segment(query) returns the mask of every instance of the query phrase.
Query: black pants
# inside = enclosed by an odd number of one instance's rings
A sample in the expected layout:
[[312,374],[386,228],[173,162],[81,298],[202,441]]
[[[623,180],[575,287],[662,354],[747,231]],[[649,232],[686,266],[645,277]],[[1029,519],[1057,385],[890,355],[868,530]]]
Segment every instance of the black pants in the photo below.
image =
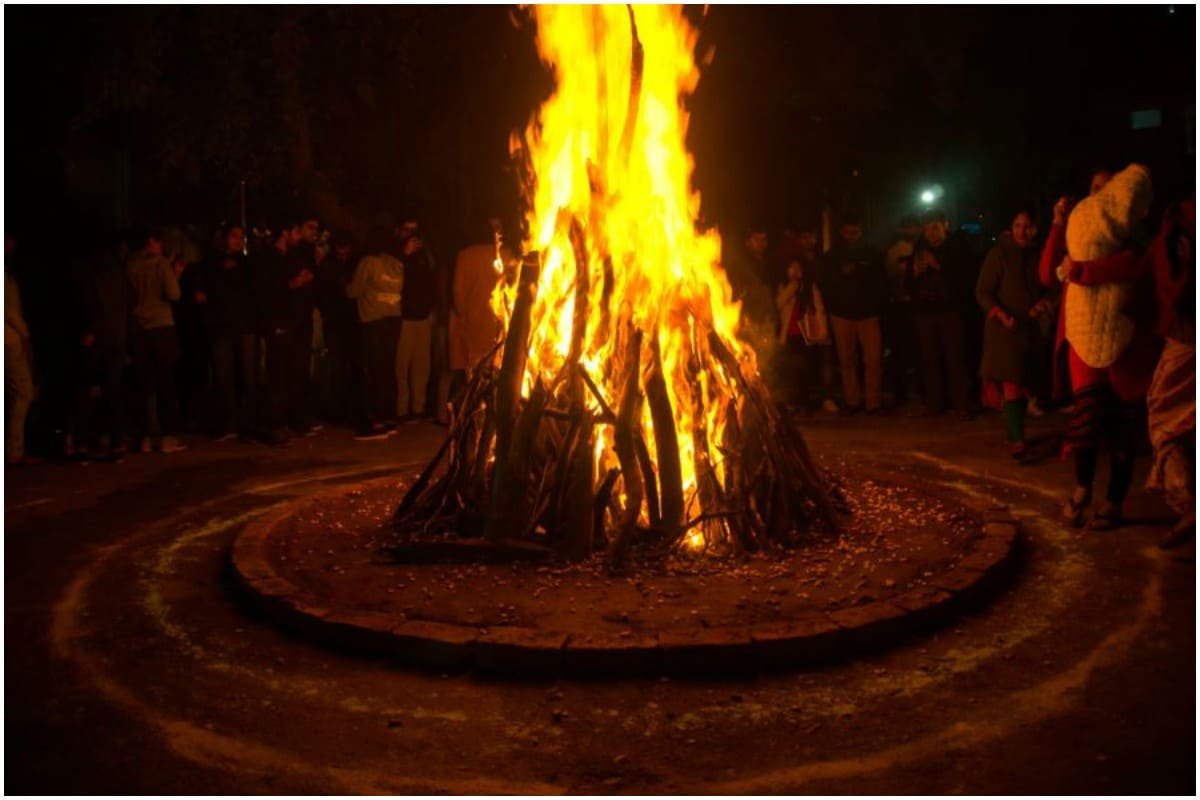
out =
[[369,423],[369,412],[365,407],[363,351],[363,337],[358,320],[354,317],[347,319],[332,318],[326,325],[325,332],[327,351],[327,374],[330,385],[328,394],[329,410],[333,418],[360,427]]
[[312,402],[313,390],[312,381],[313,327],[311,313],[305,321],[296,324],[294,328],[288,363],[288,384],[289,388],[288,407],[288,424],[297,431],[304,431],[313,424]]
[[366,406],[371,422],[381,422],[396,416],[396,357],[400,320],[394,316],[362,324],[363,350],[365,357],[365,384]]
[[131,343],[134,363],[137,372],[143,410],[143,435],[160,439],[164,432],[171,433],[176,427],[178,400],[175,387],[175,368],[179,355],[179,345],[174,325],[155,328],[135,330]]
[[917,336],[910,303],[891,303],[884,314],[884,390],[892,393],[897,404],[902,404],[916,397],[915,384],[919,382],[919,364]]
[[828,396],[827,386],[823,376],[824,366],[823,361],[828,358],[829,349],[827,345],[808,345],[801,335],[788,336],[786,341],[776,352],[775,384],[781,399],[790,405],[801,405],[811,410],[819,399]]
[[[949,390],[949,405],[956,411],[965,412],[969,410],[969,383],[966,370],[965,333],[962,313],[949,311],[945,312],[916,314],[915,320],[921,356],[925,403],[930,410],[936,413],[945,409],[946,399],[943,390],[945,384]],[[943,363],[946,379],[943,383]]]
[[257,336],[253,334],[214,333],[210,344],[212,361],[215,405],[215,422],[214,433],[223,434],[235,431],[242,434],[248,434],[254,429],[258,415],[258,402],[257,369],[258,357]]
[[95,346],[83,348],[77,364],[74,402],[71,420],[71,429],[77,445],[91,446],[94,433],[93,426],[96,407],[93,389],[99,386],[103,410],[101,432],[110,437],[112,447],[121,445],[124,429],[124,403],[123,390],[124,346],[101,350]]

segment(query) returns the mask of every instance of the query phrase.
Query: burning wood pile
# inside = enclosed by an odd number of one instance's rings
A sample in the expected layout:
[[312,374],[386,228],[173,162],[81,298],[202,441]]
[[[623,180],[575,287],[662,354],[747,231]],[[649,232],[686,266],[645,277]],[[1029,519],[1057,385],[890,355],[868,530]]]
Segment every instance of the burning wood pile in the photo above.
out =
[[715,232],[698,230],[699,196],[690,189],[691,160],[684,145],[687,117],[681,101],[700,77],[692,56],[697,36],[679,9],[652,6],[535,6],[540,57],[555,69],[559,86],[522,137],[514,137],[514,154],[525,167],[528,207],[526,255],[509,270],[496,258],[501,275],[492,303],[505,331],[493,351],[476,366],[452,412],[449,436],[398,506],[393,525],[403,539],[448,534],[541,543],[571,558],[585,558],[603,548],[612,564],[620,564],[636,544],[668,551],[755,552],[796,544],[808,531],[837,529],[832,490],[788,416],[775,407],[759,375],[753,351],[737,337],[740,310],[719,262],[720,241]]

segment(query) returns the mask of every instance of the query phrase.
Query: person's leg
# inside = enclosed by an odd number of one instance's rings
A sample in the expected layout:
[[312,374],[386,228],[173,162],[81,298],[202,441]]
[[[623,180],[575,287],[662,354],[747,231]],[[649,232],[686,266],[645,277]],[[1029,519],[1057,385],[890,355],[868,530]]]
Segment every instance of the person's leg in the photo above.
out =
[[433,322],[432,316],[414,323],[416,341],[411,354],[411,371],[412,413],[418,416],[424,416],[426,412],[427,393],[431,369]]
[[225,334],[213,336],[210,344],[213,378],[215,419],[213,432],[217,435],[224,435],[233,432],[237,417],[236,410],[235,375],[236,351],[237,336]]
[[400,338],[402,329],[400,317],[395,317],[385,320],[387,336],[384,345],[386,352],[386,356],[390,369],[386,370],[385,382],[387,386],[384,409],[384,419],[394,422],[398,400],[398,371]]
[[842,377],[844,400],[847,410],[861,409],[862,399],[856,364],[856,337],[854,321],[838,317],[831,317],[831,326],[833,331]]
[[239,434],[245,436],[250,435],[256,424],[258,404],[258,391],[256,366],[258,354],[257,337],[252,334],[241,334],[234,338],[236,370],[233,374],[240,376],[240,398],[235,400],[235,412],[234,423]]
[[1076,486],[1064,512],[1073,524],[1082,524],[1082,512],[1091,500],[1097,462],[1100,433],[1105,420],[1105,409],[1109,396],[1109,388],[1104,378],[1104,372],[1085,365],[1072,350],[1069,355],[1074,403],[1074,410],[1068,425],[1066,437],[1066,450],[1073,456]]
[[946,364],[947,387],[949,391],[949,402],[952,409],[961,414],[966,414],[970,411],[969,392],[970,383],[968,378],[966,364],[964,316],[959,312],[948,312],[939,316],[939,337]]
[[150,440],[161,437],[161,427],[159,417],[155,382],[156,376],[149,331],[139,329],[134,332],[132,339],[132,350],[142,409],[142,425],[141,434],[143,441],[143,450]]
[[1132,483],[1139,433],[1143,426],[1140,404],[1119,402],[1114,399],[1112,406],[1112,443],[1110,476],[1106,496],[1107,501],[1112,505],[1119,520],[1124,500]]
[[289,337],[288,350],[288,383],[289,391],[285,398],[287,424],[299,432],[306,432],[312,424],[312,419],[310,406],[313,329],[311,317],[305,322],[301,322]]
[[178,426],[179,399],[176,390],[175,376],[180,353],[176,329],[172,325],[152,330],[152,344],[154,355],[156,378],[155,383],[162,424],[162,431],[167,434],[175,433]]
[[18,463],[25,458],[25,430],[28,413],[33,400],[34,388],[32,372],[28,355],[21,345],[9,346],[6,342],[5,351],[5,378],[7,421],[7,432],[5,446],[5,461],[10,464]]
[[881,321],[878,316],[859,322],[859,340],[862,347],[866,388],[866,407],[868,411],[878,411],[882,408],[883,346]]
[[123,349],[103,354],[102,361],[102,387],[106,411],[106,423],[105,431],[109,437],[109,452],[114,453],[124,452],[124,393],[123,389],[124,357]]
[[396,357],[396,414],[398,418],[406,418],[410,413],[413,407],[412,394],[415,387],[415,380],[410,384],[410,374],[413,370],[416,345],[416,335],[415,322],[403,320],[400,326],[400,331]]
[[927,411],[936,414],[943,410],[939,338],[938,326],[933,315],[921,314],[916,317],[916,325],[918,336],[924,391],[924,403]]
[[287,423],[287,393],[289,389],[288,382],[291,355],[289,345],[289,336],[286,331],[277,329],[266,335],[266,382],[264,394],[264,408],[265,428],[268,435],[278,438],[282,435]]
[[1028,401],[1025,390],[1018,382],[1003,381],[1001,386],[1003,398],[1003,410],[1007,438],[1015,458],[1024,454],[1025,444],[1025,419]]

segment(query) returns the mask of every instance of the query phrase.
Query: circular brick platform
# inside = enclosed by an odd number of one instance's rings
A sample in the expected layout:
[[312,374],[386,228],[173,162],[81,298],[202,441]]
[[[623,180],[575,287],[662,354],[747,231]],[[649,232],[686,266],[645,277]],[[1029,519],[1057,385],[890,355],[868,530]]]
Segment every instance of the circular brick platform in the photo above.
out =
[[237,586],[260,614],[306,638],[361,654],[392,657],[402,664],[442,670],[474,669],[484,673],[519,677],[737,674],[793,668],[837,660],[885,647],[906,637],[933,629],[982,604],[1015,565],[1019,538],[1017,524],[1004,508],[983,509],[973,519],[980,530],[967,539],[963,552],[934,572],[924,571],[918,585],[904,587],[890,596],[847,607],[797,610],[780,619],[707,626],[661,624],[654,629],[598,625],[482,623],[478,620],[435,621],[373,610],[370,602],[351,605],[322,590],[320,575],[300,586],[281,546],[302,516],[315,517],[348,498],[376,495],[391,501],[398,496],[397,479],[388,477],[293,501],[249,524],[232,547],[231,562]]

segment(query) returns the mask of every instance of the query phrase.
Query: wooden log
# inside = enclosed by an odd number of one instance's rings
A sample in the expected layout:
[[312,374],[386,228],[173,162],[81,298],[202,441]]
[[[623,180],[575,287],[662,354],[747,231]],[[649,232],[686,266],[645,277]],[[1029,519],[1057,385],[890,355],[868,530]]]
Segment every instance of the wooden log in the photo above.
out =
[[655,438],[663,528],[669,539],[674,537],[684,521],[683,486],[678,443],[674,419],[664,376],[659,345],[656,334],[650,340],[650,365],[645,381],[646,399],[650,409]]
[[644,496],[643,481],[636,453],[635,432],[637,424],[640,395],[638,388],[642,331],[634,331],[628,340],[623,365],[623,379],[621,397],[617,412],[617,422],[614,429],[614,447],[620,468],[624,492],[624,507],[607,551],[607,559],[610,567],[618,566],[623,560],[632,541]]
[[511,446],[526,363],[531,311],[535,297],[540,265],[539,255],[535,252],[527,254],[522,261],[515,300],[505,341],[501,367],[496,384],[494,405],[496,432],[495,456],[489,505],[485,527],[485,538],[497,539],[513,534],[505,525],[510,522],[505,511],[512,498],[508,495],[510,478],[509,450]]
[[618,468],[610,468],[596,491],[593,503],[593,532],[594,540],[599,544],[604,537],[605,530],[604,519],[610,503],[615,483],[621,472]]
[[594,545],[594,472],[592,452],[594,448],[594,430],[590,419],[585,417],[562,492],[564,497],[564,504],[560,523],[563,530],[563,553],[570,561],[582,561],[592,554]]
[[[797,444],[803,442],[802,438],[778,412],[760,381],[748,379],[734,356],[713,330],[708,336],[710,350],[729,376],[739,387],[761,417],[765,428],[765,444],[782,482],[794,492],[809,499],[817,509],[821,523],[831,531],[837,530],[840,526],[836,511],[818,470],[808,457],[806,445],[801,449]],[[777,497],[780,502],[787,503],[790,516],[790,499],[785,491]],[[777,526],[772,529],[772,533],[780,531]]]
[[637,458],[644,488],[646,493],[646,505],[651,528],[657,528],[661,527],[662,517],[656,475],[649,453],[645,438],[639,426],[636,432],[635,445]]

